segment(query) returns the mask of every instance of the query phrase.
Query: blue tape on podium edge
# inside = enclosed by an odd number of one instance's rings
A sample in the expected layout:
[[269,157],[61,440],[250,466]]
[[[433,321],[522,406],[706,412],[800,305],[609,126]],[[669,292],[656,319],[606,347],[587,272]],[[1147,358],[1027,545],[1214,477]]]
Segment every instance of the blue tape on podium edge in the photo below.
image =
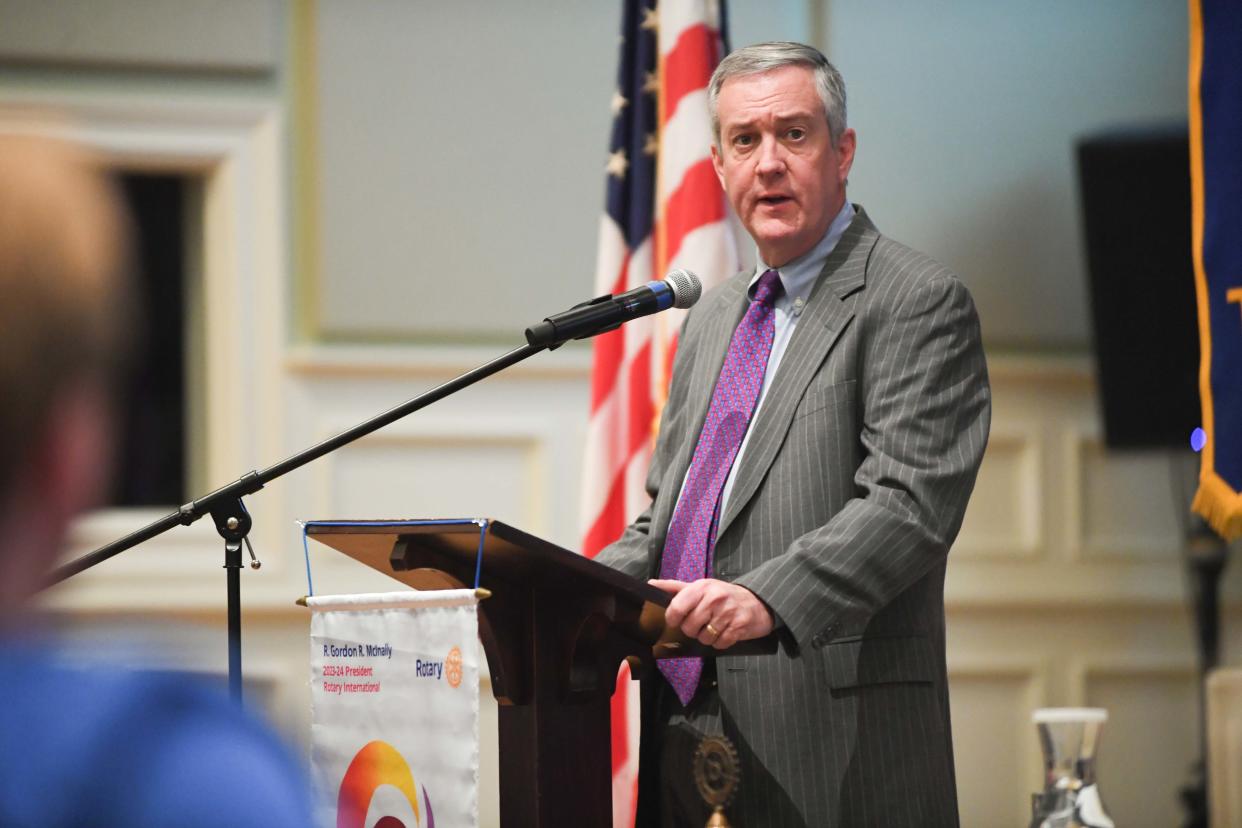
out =
[[314,596],[311,568],[309,557],[309,552],[307,530],[308,523],[302,523],[302,539],[304,551],[304,556],[308,589],[307,596]]
[[474,587],[476,590],[479,588],[481,579],[481,570],[485,541],[487,530],[489,524],[486,519],[477,521],[480,528],[480,536],[476,560],[476,569]]

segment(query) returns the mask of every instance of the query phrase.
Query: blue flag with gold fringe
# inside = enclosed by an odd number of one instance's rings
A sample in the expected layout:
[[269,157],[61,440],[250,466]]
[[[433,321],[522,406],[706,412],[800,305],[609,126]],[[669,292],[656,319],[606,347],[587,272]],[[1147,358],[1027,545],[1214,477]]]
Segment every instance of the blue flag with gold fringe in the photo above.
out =
[[1189,0],[1191,33],[1190,54],[1190,129],[1193,220],[1192,235],[1201,347],[1200,384],[1203,424],[1207,439],[1203,447],[1199,489],[1192,508],[1227,540],[1242,536],[1242,5],[1234,0]]

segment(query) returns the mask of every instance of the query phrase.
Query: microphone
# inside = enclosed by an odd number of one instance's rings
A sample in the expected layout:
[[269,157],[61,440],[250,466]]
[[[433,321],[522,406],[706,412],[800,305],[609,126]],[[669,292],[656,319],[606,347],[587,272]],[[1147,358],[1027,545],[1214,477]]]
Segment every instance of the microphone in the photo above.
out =
[[653,281],[618,295],[604,295],[547,318],[524,330],[528,345],[554,348],[571,339],[585,339],[614,329],[627,321],[674,307],[688,308],[697,302],[703,292],[698,276],[685,269],[673,270],[663,281]]

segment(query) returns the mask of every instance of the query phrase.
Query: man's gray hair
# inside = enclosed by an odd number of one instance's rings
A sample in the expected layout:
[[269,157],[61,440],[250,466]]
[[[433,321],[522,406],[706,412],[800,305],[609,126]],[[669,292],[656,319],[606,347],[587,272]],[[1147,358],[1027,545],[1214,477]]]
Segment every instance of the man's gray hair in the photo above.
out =
[[762,73],[790,65],[802,65],[812,69],[817,91],[821,100],[834,146],[846,128],[846,93],[843,79],[835,67],[816,48],[795,42],[764,42],[739,49],[728,54],[715,69],[708,86],[708,103],[714,140],[719,148],[720,142],[720,124],[718,112],[718,96],[725,81],[732,77]]

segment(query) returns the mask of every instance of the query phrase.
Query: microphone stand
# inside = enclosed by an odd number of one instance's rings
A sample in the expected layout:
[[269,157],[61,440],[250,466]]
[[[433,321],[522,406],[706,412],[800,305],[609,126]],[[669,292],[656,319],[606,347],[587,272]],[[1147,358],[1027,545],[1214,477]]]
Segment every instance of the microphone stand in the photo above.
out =
[[253,522],[241,498],[260,490],[268,483],[306,464],[546,349],[558,348],[562,342],[524,345],[260,471],[250,471],[236,480],[182,506],[177,510],[136,531],[60,567],[51,573],[46,586],[57,584],[180,525],[190,525],[209,513],[225,544],[225,565],[227,580],[228,649],[230,695],[240,703],[242,695],[241,671],[240,575],[243,543],[249,551],[253,568],[260,568],[248,538]]

